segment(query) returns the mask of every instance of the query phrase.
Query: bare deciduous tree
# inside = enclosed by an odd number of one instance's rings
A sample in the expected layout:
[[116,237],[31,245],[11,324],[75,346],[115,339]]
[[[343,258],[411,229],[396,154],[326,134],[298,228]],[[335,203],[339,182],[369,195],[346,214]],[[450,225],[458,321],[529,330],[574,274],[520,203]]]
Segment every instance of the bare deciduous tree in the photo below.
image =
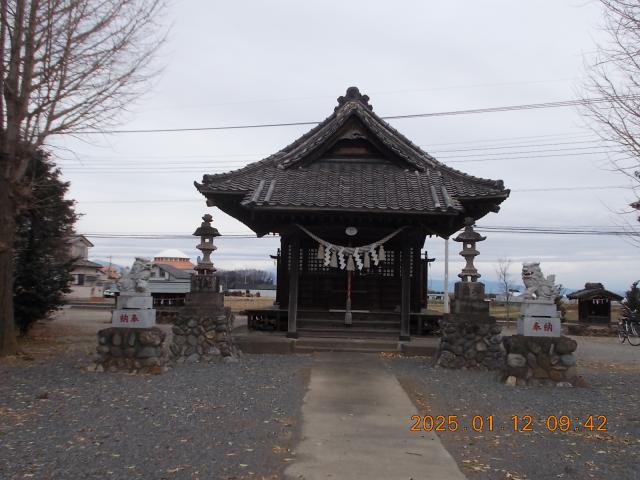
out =
[[151,63],[164,37],[164,29],[157,23],[165,4],[165,0],[0,0],[0,188],[0,355],[14,353],[17,349],[13,320],[13,246],[15,234],[14,218],[20,207],[18,199],[28,193],[31,187],[23,179],[29,163],[51,135],[75,133],[81,130],[103,128],[114,123],[124,107],[143,93],[153,73]]
[[498,280],[501,286],[501,293],[505,295],[506,318],[508,323],[510,320],[510,310],[511,296],[513,289],[513,285],[510,278],[511,276],[509,272],[512,261],[508,259],[498,259],[498,263],[495,270],[498,277]]
[[[587,115],[595,121],[592,127],[604,141],[617,145],[615,152],[610,157],[613,167],[640,185],[640,3],[636,0],[598,0],[603,7],[604,27],[607,34],[607,41],[599,45],[598,52],[590,68],[586,88],[588,96],[599,99],[595,102],[587,101],[584,108]],[[635,202],[631,206],[640,210],[640,202]]]

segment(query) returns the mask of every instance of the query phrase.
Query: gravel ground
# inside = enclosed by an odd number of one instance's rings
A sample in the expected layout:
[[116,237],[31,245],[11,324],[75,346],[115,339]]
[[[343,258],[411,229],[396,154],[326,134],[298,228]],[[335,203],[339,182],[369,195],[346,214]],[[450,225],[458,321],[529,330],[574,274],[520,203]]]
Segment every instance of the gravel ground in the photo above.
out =
[[[578,366],[589,386],[582,388],[543,387],[511,387],[498,383],[495,372],[454,371],[431,367],[431,360],[423,358],[390,358],[386,361],[424,415],[458,415],[461,429],[466,426],[468,431],[440,432],[439,436],[466,475],[471,479],[529,479],[540,480],[561,478],[572,479],[640,479],[640,412],[640,348],[617,344],[613,338],[578,338]],[[606,432],[592,431],[579,427],[574,418],[584,419],[587,415],[607,416]],[[548,431],[545,421],[549,415],[568,415],[572,420],[571,431]],[[486,426],[482,432],[474,432],[470,422],[475,415],[494,415],[494,429],[491,433]],[[532,432],[514,431],[512,415],[533,417]],[[407,418],[407,428],[412,422]]]
[[87,353],[73,352],[28,361],[17,359],[0,363],[0,478],[4,480],[29,478],[70,480],[77,479],[245,479],[278,478],[293,455],[289,450],[295,441],[299,430],[300,409],[306,388],[310,359],[304,356],[250,356],[235,364],[196,365],[180,366],[160,376],[138,376],[122,374],[90,373],[83,370],[89,362]]

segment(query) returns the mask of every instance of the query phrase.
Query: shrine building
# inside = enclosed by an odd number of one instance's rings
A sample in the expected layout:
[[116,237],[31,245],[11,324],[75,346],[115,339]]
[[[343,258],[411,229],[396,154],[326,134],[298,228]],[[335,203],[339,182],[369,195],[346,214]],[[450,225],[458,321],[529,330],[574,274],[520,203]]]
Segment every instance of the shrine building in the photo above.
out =
[[579,321],[587,323],[598,323],[609,324],[611,321],[611,302],[615,301],[619,302],[623,300],[623,297],[613,292],[606,290],[602,283],[586,283],[584,289],[568,294],[567,298],[571,300],[577,300],[579,305],[578,309]]
[[502,181],[478,178],[446,166],[421,149],[374,113],[368,97],[351,86],[328,118],[282,150],[264,159],[227,173],[207,175],[195,187],[206,197],[208,206],[214,206],[245,224],[259,236],[274,233],[280,234],[281,244],[277,257],[277,293],[274,308],[261,312],[250,312],[250,327],[270,322],[273,329],[285,330],[290,338],[332,332],[391,336],[405,340],[420,330],[420,318],[427,305],[427,258],[420,255],[427,237],[448,237],[462,228],[467,218],[476,220],[498,210],[509,194]]

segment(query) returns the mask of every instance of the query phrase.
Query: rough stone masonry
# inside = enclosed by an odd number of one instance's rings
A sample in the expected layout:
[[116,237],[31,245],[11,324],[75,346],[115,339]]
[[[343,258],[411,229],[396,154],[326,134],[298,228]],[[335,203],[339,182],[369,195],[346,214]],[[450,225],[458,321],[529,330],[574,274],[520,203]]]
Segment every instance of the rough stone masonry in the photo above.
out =
[[504,363],[504,351],[502,343],[501,327],[497,324],[494,318],[489,316],[489,305],[484,299],[484,284],[477,282],[458,282],[455,286],[453,313],[445,316],[441,324],[442,336],[438,354],[437,364],[446,368],[458,368],[501,369]]
[[157,374],[162,373],[166,370],[167,356],[163,346],[166,334],[157,327],[138,329],[112,327],[98,331],[98,344],[94,371],[108,371],[113,372],[122,370],[134,373],[148,373]]
[[233,315],[228,307],[220,310],[203,308],[199,306],[186,306],[177,316],[172,327],[173,339],[170,348],[172,358],[178,363],[192,363],[204,361],[210,362],[220,360],[233,361],[237,354],[237,350],[231,339],[231,330],[233,319]]
[[507,354],[507,360],[503,378],[507,384],[536,386],[541,385],[554,385],[563,386],[578,385],[582,382],[577,372],[575,352],[577,348],[577,341],[565,336],[541,338],[537,337],[529,337],[522,335],[515,335],[504,339],[504,343]]

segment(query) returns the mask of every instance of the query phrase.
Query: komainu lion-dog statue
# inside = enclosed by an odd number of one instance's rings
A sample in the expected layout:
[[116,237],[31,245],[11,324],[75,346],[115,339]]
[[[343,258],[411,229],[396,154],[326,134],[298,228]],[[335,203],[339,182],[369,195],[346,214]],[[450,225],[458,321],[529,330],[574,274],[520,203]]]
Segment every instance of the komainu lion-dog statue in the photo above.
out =
[[127,269],[121,278],[117,282],[117,286],[121,294],[122,293],[149,293],[148,282],[151,275],[152,264],[150,260],[145,258],[137,257],[131,269]]
[[559,287],[555,285],[555,275],[550,275],[545,278],[540,268],[540,262],[533,262],[529,263],[523,263],[522,272],[522,279],[526,288],[525,292],[520,296],[524,299],[544,299],[553,300],[560,295]]

